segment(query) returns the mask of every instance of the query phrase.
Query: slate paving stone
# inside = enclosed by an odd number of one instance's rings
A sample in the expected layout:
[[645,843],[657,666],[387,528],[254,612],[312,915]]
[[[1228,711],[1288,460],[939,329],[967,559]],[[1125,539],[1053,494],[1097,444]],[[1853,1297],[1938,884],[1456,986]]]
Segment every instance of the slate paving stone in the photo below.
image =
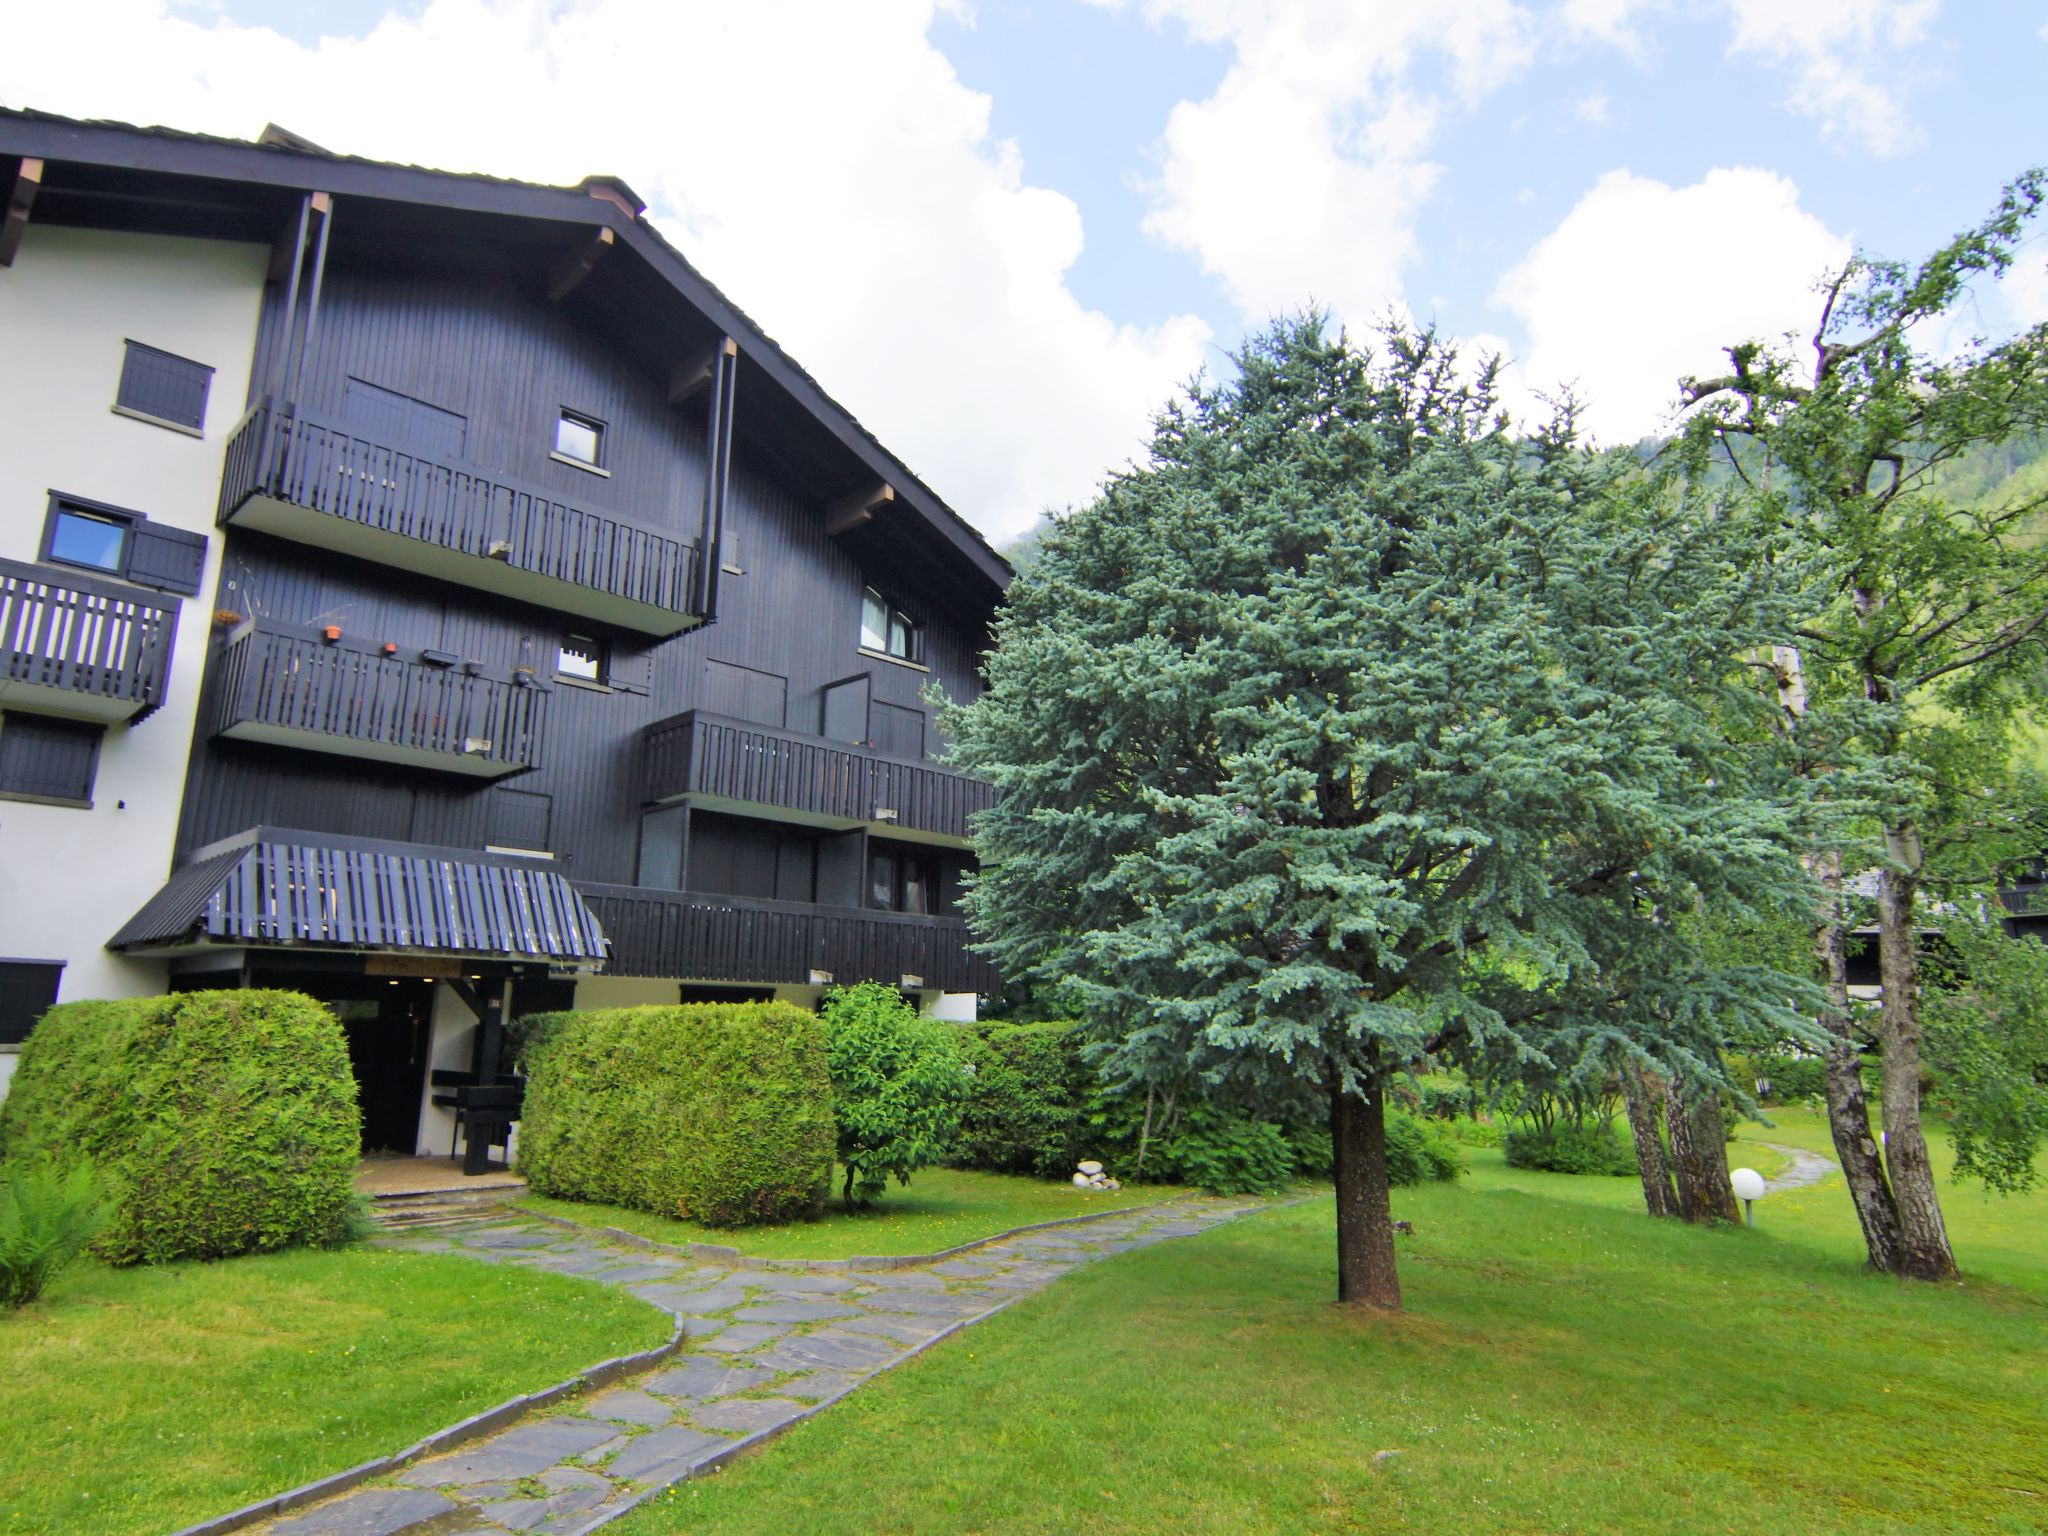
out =
[[819,1368],[872,1370],[902,1351],[895,1342],[870,1335],[847,1333],[832,1329],[785,1339],[777,1348],[778,1356],[804,1363],[796,1368]]
[[735,1283],[758,1287],[788,1295],[823,1295],[840,1294],[856,1288],[857,1282],[845,1275],[826,1272],[750,1270],[737,1270],[730,1276]]
[[426,1520],[456,1511],[459,1507],[440,1493],[422,1489],[381,1488],[361,1490],[299,1516],[291,1517],[271,1528],[271,1536],[392,1536]]
[[871,1315],[849,1319],[835,1325],[839,1330],[886,1337],[905,1344],[920,1344],[942,1333],[952,1323],[942,1319],[915,1319],[903,1316]]
[[710,1316],[747,1304],[753,1297],[750,1292],[736,1285],[722,1284],[695,1293],[682,1299],[675,1310],[687,1315]]
[[523,1249],[547,1247],[558,1240],[550,1235],[525,1229],[497,1229],[465,1236],[465,1246],[477,1246],[494,1249]]
[[583,1405],[583,1412],[592,1419],[651,1427],[669,1423],[675,1416],[673,1407],[638,1389],[621,1387],[602,1393]]
[[716,1359],[698,1358],[649,1378],[641,1384],[646,1391],[674,1397],[705,1398],[745,1391],[765,1384],[774,1374],[773,1370],[745,1362],[728,1362]]
[[1002,1272],[1001,1265],[960,1260],[932,1265],[930,1272],[951,1279],[977,1279]]
[[638,1282],[661,1280],[672,1278],[675,1272],[675,1266],[651,1262],[616,1268],[609,1268],[596,1272],[596,1277],[601,1278],[609,1284],[628,1285]]
[[949,1320],[958,1320],[985,1309],[989,1302],[975,1298],[963,1298],[957,1293],[907,1293],[869,1298],[865,1304],[871,1312],[943,1318]]
[[925,1291],[944,1290],[947,1282],[941,1277],[935,1276],[925,1269],[898,1269],[873,1272],[863,1277],[862,1288],[864,1293],[906,1290]]
[[711,1428],[750,1434],[785,1424],[813,1410],[811,1405],[784,1398],[730,1398],[700,1405],[691,1411],[691,1417],[697,1423]]
[[762,1323],[741,1323],[727,1327],[714,1336],[702,1341],[700,1348],[723,1353],[742,1353],[779,1339],[789,1332],[788,1327]]
[[616,1426],[575,1417],[558,1417],[525,1422],[495,1437],[405,1470],[400,1480],[421,1487],[443,1487],[512,1480],[542,1472],[569,1458],[585,1453],[616,1435]]
[[604,1469],[611,1478],[658,1484],[674,1480],[709,1455],[724,1448],[729,1442],[722,1437],[683,1425],[653,1431],[631,1440]]
[[834,1397],[852,1387],[866,1373],[850,1371],[817,1370],[783,1383],[777,1390],[790,1396],[815,1402]]
[[777,1300],[748,1306],[734,1314],[742,1325],[752,1323],[801,1324],[859,1315],[858,1308],[835,1302],[804,1300]]
[[493,1522],[510,1530],[524,1532],[544,1529],[549,1523],[593,1510],[607,1501],[615,1491],[613,1483],[600,1475],[574,1468],[557,1468],[541,1475],[537,1480],[549,1490],[545,1498],[524,1497],[487,1501],[479,1506],[480,1512]]
[[1151,1230],[1151,1235],[1158,1237],[1172,1237],[1196,1235],[1209,1229],[1209,1222],[1177,1221],[1160,1224]]

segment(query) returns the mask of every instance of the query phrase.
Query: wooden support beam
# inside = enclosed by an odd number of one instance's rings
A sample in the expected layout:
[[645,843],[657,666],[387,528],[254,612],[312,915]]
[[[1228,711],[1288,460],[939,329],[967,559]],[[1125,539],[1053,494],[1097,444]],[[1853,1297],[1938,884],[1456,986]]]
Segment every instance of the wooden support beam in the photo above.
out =
[[38,157],[21,157],[4,212],[0,212],[0,266],[11,266],[23,239],[33,204],[40,187],[45,163]]
[[836,537],[869,523],[877,512],[893,504],[897,496],[893,487],[884,482],[876,484],[833,501],[826,508],[826,533],[830,536]]
[[694,358],[678,365],[671,374],[668,397],[671,404],[681,404],[708,386],[712,382],[720,357],[737,357],[738,348],[733,338],[726,337]]
[[[272,245],[266,280],[282,285],[289,279],[299,252],[299,221],[294,218],[287,220]],[[316,237],[320,222],[328,215],[331,207],[331,194],[317,190],[308,196],[306,234],[310,238]]]
[[550,276],[547,293],[550,302],[559,302],[580,285],[594,268],[601,257],[615,245],[616,236],[609,227],[600,227],[591,238],[557,263]]

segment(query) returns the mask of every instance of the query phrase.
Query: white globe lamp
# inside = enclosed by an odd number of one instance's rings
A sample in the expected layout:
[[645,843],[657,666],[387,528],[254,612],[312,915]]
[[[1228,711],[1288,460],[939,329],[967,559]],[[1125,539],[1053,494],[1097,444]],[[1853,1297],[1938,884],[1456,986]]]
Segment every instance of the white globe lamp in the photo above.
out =
[[1735,1169],[1729,1174],[1733,1193],[1744,1202],[1747,1224],[1754,1226],[1753,1202],[1766,1194],[1765,1180],[1754,1170],[1745,1167]]

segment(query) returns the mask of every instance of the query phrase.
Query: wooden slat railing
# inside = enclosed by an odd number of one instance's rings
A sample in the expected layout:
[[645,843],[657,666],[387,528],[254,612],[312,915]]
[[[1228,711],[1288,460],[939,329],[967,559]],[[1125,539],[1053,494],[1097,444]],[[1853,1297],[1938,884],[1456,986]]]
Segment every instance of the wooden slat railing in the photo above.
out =
[[961,918],[920,916],[629,886],[576,882],[577,889],[613,943],[607,974],[703,979],[758,984],[806,984],[813,971],[828,972],[839,985],[874,979],[893,986],[906,974],[920,976],[925,987],[954,992],[990,992],[998,985],[993,963],[969,951],[970,933]]
[[328,737],[337,752],[356,756],[367,746],[485,761],[513,769],[533,768],[539,763],[547,694],[538,689],[335,644],[296,632],[257,626],[228,641],[215,673],[212,730],[217,734],[246,723]]
[[693,613],[698,552],[693,542],[656,528],[561,500],[545,489],[453,460],[438,460],[365,437],[343,424],[299,409],[290,414],[260,402],[239,425],[226,451],[220,508],[223,523],[254,494],[325,513],[371,529],[407,537],[612,596],[681,614]]
[[169,678],[180,601],[92,577],[9,560],[0,560],[0,680],[81,693],[135,707],[130,719],[137,721],[162,705]]
[[970,815],[994,802],[991,786],[938,765],[692,710],[649,727],[643,738],[643,798],[658,802],[688,794],[709,795],[851,821],[873,821],[878,808],[894,809],[893,825],[910,830],[967,839]]

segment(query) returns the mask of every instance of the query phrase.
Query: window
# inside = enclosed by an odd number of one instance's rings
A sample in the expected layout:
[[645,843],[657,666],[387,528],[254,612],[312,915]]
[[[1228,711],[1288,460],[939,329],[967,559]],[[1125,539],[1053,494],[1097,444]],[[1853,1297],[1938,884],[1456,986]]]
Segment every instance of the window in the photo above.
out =
[[560,414],[556,428],[554,450],[555,456],[577,465],[593,469],[600,467],[605,426],[593,418],[565,409]]
[[46,1010],[56,1004],[64,961],[0,959],[0,1044],[20,1044]]
[[91,568],[118,575],[123,572],[132,519],[61,502],[53,504],[48,526],[45,558],[58,563]]
[[101,725],[9,711],[0,715],[0,796],[90,808],[100,742],[105,728]]
[[181,595],[196,595],[200,588],[207,545],[205,535],[150,522],[143,514],[61,493],[51,493],[40,559],[100,571]]
[[861,626],[861,647],[908,662],[922,662],[922,627],[872,588],[866,588],[863,595]]
[[936,860],[903,852],[885,851],[877,847],[870,854],[868,905],[874,909],[917,915],[930,915],[935,911],[938,892]]
[[602,641],[588,636],[570,635],[565,637],[560,646],[555,671],[559,679],[602,686],[608,681],[608,659],[607,648]]
[[196,435],[202,430],[213,368],[128,339],[114,408],[118,413],[181,429]]

